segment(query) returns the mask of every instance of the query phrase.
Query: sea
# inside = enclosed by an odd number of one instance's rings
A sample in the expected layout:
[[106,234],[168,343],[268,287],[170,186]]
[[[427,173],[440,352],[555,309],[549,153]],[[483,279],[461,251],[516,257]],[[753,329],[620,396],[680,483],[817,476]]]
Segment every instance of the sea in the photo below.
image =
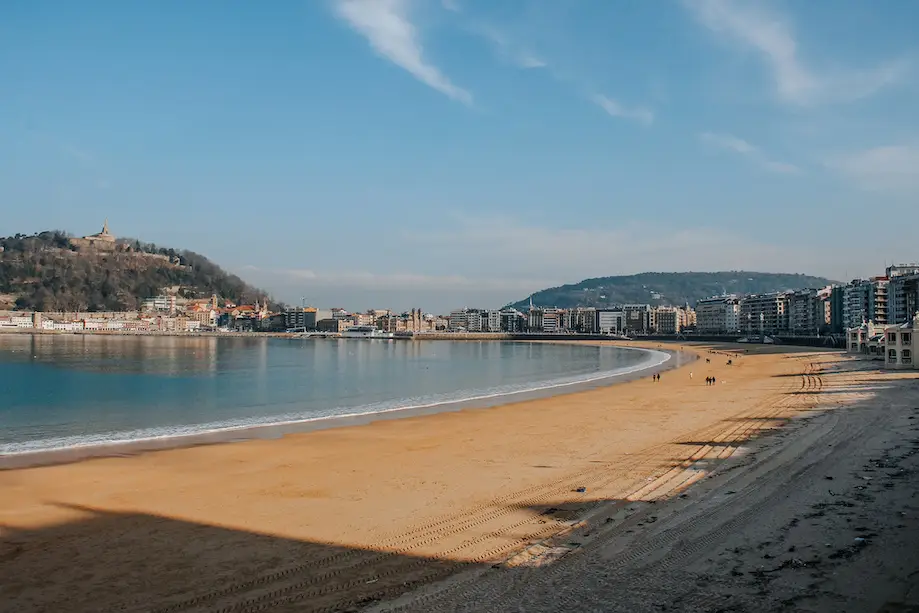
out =
[[463,403],[511,401],[535,392],[546,395],[656,367],[671,358],[668,353],[606,346],[486,341],[426,341],[244,337],[213,337],[2,334],[0,338],[0,456],[175,438],[269,426],[307,424],[318,420],[452,406]]

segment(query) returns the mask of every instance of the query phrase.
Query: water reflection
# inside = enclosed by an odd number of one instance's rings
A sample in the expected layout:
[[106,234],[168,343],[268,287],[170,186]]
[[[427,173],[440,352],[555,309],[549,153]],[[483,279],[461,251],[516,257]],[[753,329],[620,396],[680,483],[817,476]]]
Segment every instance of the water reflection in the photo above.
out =
[[178,337],[79,335],[11,335],[0,335],[0,362],[31,362],[59,368],[71,368],[99,372],[145,373],[158,375],[175,376],[189,374],[216,373],[218,365],[218,339],[213,337]]
[[0,454],[26,442],[33,445],[101,439],[127,432],[130,436],[163,435],[231,425],[306,419],[424,405],[513,392],[562,381],[576,381],[633,366],[648,359],[644,353],[582,345],[460,341],[376,341],[333,339],[287,339],[256,337],[138,337],[90,335],[15,335],[0,336]]

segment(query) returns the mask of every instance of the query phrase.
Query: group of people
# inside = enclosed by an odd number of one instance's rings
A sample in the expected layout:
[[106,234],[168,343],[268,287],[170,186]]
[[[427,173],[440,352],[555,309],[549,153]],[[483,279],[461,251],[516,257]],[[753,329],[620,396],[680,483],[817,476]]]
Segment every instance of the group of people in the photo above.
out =
[[656,382],[659,381],[660,381],[660,374],[658,373],[656,373],[652,375],[652,380]]
[[713,376],[708,376],[710,377],[706,377],[706,384],[709,385],[715,385],[717,379]]

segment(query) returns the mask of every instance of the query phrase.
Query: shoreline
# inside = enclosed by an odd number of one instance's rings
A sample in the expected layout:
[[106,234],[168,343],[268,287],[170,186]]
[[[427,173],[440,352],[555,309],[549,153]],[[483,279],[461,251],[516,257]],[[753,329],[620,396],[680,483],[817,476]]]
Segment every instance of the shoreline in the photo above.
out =
[[[615,589],[603,594],[602,602],[622,602],[621,611],[642,610],[621,599],[630,594],[646,599],[649,564],[659,563],[649,578],[670,581],[654,594],[673,606],[723,588],[756,605],[769,589],[770,605],[796,595],[762,582],[763,565],[798,585],[805,594],[814,578],[847,595],[862,584],[849,578],[834,583],[837,572],[874,570],[870,577],[916,576],[902,542],[913,542],[919,530],[913,510],[919,439],[919,392],[914,374],[881,372],[842,353],[762,346],[727,364],[738,345],[687,345],[683,348],[704,357],[665,375],[659,384],[645,376],[624,384],[476,410],[377,421],[358,427],[335,428],[233,445],[209,445],[0,472],[0,568],[9,602],[18,610],[133,611],[367,610],[429,613],[524,608],[535,612],[558,610],[572,588],[586,590],[577,602],[592,602],[612,577],[590,577],[591,564],[604,574],[613,564]],[[876,596],[894,600],[896,590],[881,581]],[[688,562],[701,565],[698,574],[673,573]],[[711,573],[724,580],[716,584],[698,579]],[[890,563],[889,571],[877,568],[877,555]],[[706,375],[718,377],[718,386],[706,385]],[[879,610],[879,600],[858,610]]]
[[[626,346],[616,343],[615,347],[651,354],[666,354],[666,358],[660,362],[646,365],[640,364],[629,370],[591,379],[451,401],[438,402],[424,405],[272,423],[228,427],[193,433],[145,438],[5,454],[0,454],[0,471],[4,471],[72,463],[95,458],[124,457],[159,451],[260,440],[279,439],[289,435],[332,429],[367,425],[375,422],[403,419],[469,410],[493,408],[546,398],[553,398],[601,388],[612,387],[645,377],[654,372],[667,372],[697,360],[700,356],[692,351],[674,349]],[[608,344],[594,341],[594,345],[603,347]],[[538,387],[547,382],[536,382]]]

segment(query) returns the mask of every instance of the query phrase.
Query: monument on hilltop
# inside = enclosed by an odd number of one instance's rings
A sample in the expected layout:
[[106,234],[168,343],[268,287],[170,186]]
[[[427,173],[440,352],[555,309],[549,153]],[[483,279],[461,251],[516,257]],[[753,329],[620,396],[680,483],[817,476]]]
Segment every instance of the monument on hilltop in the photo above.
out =
[[71,239],[72,245],[79,249],[88,249],[102,251],[115,251],[117,248],[116,237],[111,233],[106,219],[102,229],[99,233],[92,235]]

